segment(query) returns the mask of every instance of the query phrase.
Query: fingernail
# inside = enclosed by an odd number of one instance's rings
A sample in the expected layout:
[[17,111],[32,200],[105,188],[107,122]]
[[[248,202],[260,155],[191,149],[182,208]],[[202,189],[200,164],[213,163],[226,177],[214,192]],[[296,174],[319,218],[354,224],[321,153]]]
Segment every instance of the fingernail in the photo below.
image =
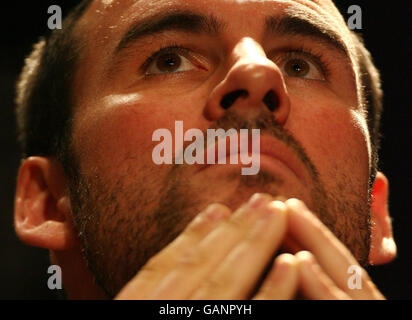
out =
[[264,211],[263,218],[270,217],[274,215],[276,213],[280,213],[284,212],[285,208],[285,205],[282,201],[276,200],[274,201],[269,202],[263,211]]
[[294,198],[290,198],[292,199],[287,200],[287,204],[291,207],[296,209],[297,210],[301,212],[305,212],[309,210],[308,209],[304,202]]
[[268,196],[261,194],[254,194],[250,199],[248,203],[248,207],[253,209],[262,208],[267,205],[270,201],[270,199]]
[[315,261],[313,254],[308,251],[301,251],[297,253],[297,255],[301,260],[309,265],[314,265]]
[[220,219],[224,216],[223,211],[220,204],[212,204],[208,206],[204,212],[204,217],[211,220],[216,220]]

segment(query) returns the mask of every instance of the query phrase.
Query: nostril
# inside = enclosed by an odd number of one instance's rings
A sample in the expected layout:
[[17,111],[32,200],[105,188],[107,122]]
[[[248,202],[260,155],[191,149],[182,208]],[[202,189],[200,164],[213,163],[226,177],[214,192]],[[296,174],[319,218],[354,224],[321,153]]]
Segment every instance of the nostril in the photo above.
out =
[[221,101],[220,104],[222,108],[227,109],[231,107],[236,100],[240,97],[247,97],[248,95],[248,91],[243,89],[239,90],[233,91],[224,96]]
[[271,90],[267,92],[263,99],[263,101],[270,111],[274,111],[278,108],[279,102],[279,101],[278,97],[274,91],[275,90]]

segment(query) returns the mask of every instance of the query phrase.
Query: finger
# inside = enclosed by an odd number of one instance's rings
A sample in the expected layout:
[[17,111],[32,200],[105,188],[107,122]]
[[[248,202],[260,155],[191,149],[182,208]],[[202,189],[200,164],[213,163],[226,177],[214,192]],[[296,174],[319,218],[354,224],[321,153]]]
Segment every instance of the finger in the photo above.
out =
[[142,299],[157,286],[159,282],[167,271],[171,269],[176,264],[178,257],[182,255],[187,249],[194,246],[198,243],[209,233],[219,225],[223,221],[228,219],[231,214],[231,210],[226,206],[219,204],[213,204],[208,206],[205,210],[200,213],[191,221],[183,232],[179,236],[156,255],[149,260],[143,268],[139,271],[138,275],[127,284],[118,295],[116,299],[126,299],[130,297],[134,299]]
[[300,251],[296,256],[299,274],[299,288],[303,298],[319,300],[348,300],[350,298],[345,292],[338,288],[326,273],[322,269],[316,261],[312,254],[307,251]]
[[239,243],[255,224],[263,210],[270,201],[268,197],[257,194],[253,196],[248,203],[239,208],[229,219],[221,224],[204,238],[197,246],[191,248],[189,252],[181,256],[176,266],[162,281],[150,297],[150,299],[188,299],[202,284],[226,257],[235,245]]
[[257,300],[289,300],[295,297],[298,286],[298,272],[297,261],[294,255],[290,254],[281,254],[276,258],[272,268],[255,297],[252,299]]
[[[355,299],[379,299],[383,297],[372,282],[365,270],[361,268],[356,260],[351,253],[335,236],[314,214],[309,211],[303,202],[296,199],[288,199],[286,203],[288,210],[288,233],[307,250],[313,254],[321,267],[337,286]],[[348,272],[350,266],[356,266],[358,270],[362,270],[362,288],[355,290],[350,289],[348,285],[348,280],[351,275]]]
[[260,217],[243,240],[239,242],[211,275],[194,294],[191,298],[196,300],[213,299],[225,300],[232,299],[246,299],[250,294],[270,260],[279,247],[286,231],[286,209],[284,203],[279,201],[273,201],[265,208],[259,212]]

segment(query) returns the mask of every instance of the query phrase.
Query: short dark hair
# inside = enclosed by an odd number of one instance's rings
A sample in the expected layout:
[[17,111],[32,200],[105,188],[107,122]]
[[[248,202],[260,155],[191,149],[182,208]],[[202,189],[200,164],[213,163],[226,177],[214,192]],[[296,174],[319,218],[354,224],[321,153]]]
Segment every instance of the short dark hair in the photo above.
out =
[[31,53],[27,58],[16,87],[16,112],[18,128],[18,139],[21,145],[24,158],[31,156],[55,156],[60,160],[64,159],[70,143],[72,110],[72,85],[77,63],[81,49],[82,41],[74,36],[74,27],[93,0],[83,0],[63,19],[63,28],[51,31],[41,39],[34,47]]
[[[16,100],[19,137],[24,157],[36,155],[43,156],[56,156],[62,163],[67,163],[71,139],[72,117],[72,82],[81,48],[80,41],[74,37],[72,30],[78,20],[93,0],[84,0],[65,18],[63,30],[55,30],[34,46],[34,50],[27,59],[17,85],[17,96]],[[371,139],[372,159],[371,182],[373,182],[377,171],[378,159],[378,152],[381,137],[379,124],[382,111],[382,93],[379,73],[373,63],[370,53],[365,47],[362,39],[353,33],[357,46],[357,52],[363,96],[363,101],[367,111],[367,120],[369,132]]]

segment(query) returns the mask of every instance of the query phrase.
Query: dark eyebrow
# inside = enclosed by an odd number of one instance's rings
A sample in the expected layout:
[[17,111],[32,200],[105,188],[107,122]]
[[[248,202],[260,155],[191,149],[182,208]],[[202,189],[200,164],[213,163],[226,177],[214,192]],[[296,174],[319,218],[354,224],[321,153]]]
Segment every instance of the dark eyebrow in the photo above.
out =
[[332,46],[339,51],[341,51],[344,55],[349,56],[348,48],[339,35],[331,29],[324,27],[322,23],[315,23],[304,18],[291,16],[275,17],[277,16],[271,16],[266,18],[266,33],[287,36],[287,35],[308,37],[318,41],[321,41]]
[[132,43],[144,37],[167,31],[181,31],[193,33],[204,33],[210,35],[215,35],[219,33],[223,27],[213,15],[206,17],[206,16],[189,11],[174,11],[160,14],[146,18],[131,25],[131,26],[121,39],[115,51],[117,53],[128,46]]

